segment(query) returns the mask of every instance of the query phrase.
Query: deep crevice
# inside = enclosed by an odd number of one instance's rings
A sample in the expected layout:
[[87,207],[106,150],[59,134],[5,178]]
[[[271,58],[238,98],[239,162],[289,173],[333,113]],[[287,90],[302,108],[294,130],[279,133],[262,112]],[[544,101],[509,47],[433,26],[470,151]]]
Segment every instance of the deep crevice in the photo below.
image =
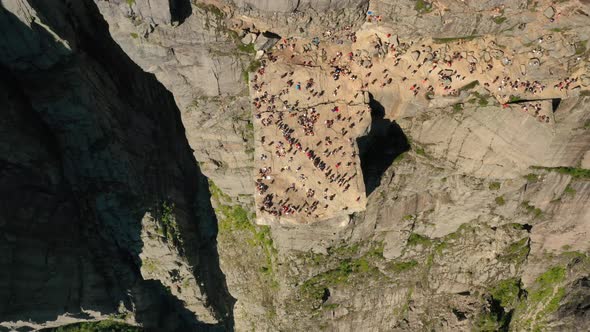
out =
[[545,98],[541,99],[520,99],[512,101],[510,101],[506,104],[512,104],[529,103],[543,101],[551,100],[552,104],[552,112],[555,113],[558,108],[560,104],[562,99],[560,98]]
[[359,150],[361,164],[367,197],[380,185],[382,176],[392,163],[396,157],[410,149],[407,138],[398,124],[394,121],[385,119],[385,110],[383,106],[369,94],[369,105],[371,109],[371,128],[367,135],[357,139]]

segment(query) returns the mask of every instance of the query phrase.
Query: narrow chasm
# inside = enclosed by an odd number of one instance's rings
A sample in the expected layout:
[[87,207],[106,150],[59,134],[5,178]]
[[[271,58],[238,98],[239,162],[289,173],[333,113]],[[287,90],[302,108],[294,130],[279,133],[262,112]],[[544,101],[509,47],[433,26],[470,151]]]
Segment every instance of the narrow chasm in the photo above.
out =
[[410,149],[407,138],[398,124],[394,121],[385,119],[385,111],[383,106],[369,93],[369,105],[371,109],[371,126],[368,134],[357,139],[361,164],[367,197],[380,185],[383,174],[397,157]]

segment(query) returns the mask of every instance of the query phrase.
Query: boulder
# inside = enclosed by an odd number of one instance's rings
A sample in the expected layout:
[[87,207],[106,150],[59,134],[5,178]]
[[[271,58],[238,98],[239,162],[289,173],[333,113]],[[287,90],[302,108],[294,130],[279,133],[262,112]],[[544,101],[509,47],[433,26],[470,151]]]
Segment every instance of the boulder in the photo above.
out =
[[253,33],[247,33],[241,40],[242,43],[246,45],[250,44],[256,41],[256,37],[258,37]]
[[280,36],[277,35],[273,33],[267,31],[260,34],[254,43],[254,48],[257,50],[267,50],[271,48],[280,40]]
[[545,17],[549,18],[549,19],[554,17],[555,13],[555,11],[553,7],[548,7],[543,13]]

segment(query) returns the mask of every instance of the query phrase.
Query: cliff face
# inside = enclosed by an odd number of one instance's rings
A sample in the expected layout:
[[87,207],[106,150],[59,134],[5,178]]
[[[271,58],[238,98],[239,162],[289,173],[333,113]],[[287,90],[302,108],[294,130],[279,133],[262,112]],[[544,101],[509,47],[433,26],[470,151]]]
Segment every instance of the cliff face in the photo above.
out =
[[[447,330],[571,330],[590,325],[587,304],[589,296],[590,169],[588,94],[588,6],[583,1],[549,2],[512,1],[268,1],[31,1],[4,1],[0,6],[0,97],[6,111],[1,121],[0,245],[5,254],[0,262],[0,326],[11,328],[55,326],[82,320],[119,319],[155,330],[332,330],[336,331]],[[365,102],[384,113],[374,119],[366,144],[370,152],[361,157],[368,192],[366,210],[343,218],[302,225],[285,224],[257,225],[254,210],[254,130],[249,83],[261,60],[269,60],[258,50],[266,30],[285,38],[321,38],[320,49],[350,44],[334,34],[344,28],[357,34],[360,57],[376,65],[384,56],[378,52],[386,41],[402,51],[415,46],[430,52],[473,58],[480,68],[493,63],[503,76],[528,75],[528,79],[542,81],[578,77],[579,88],[564,92],[548,87],[548,96],[529,98],[551,116],[549,124],[521,111],[524,104],[507,91],[489,89],[484,78],[453,96],[408,99],[400,81],[388,88],[369,87]],[[307,69],[322,77],[331,75],[324,66]]]
[[2,263],[0,319],[7,327],[27,326],[34,327],[58,325],[68,322],[109,317],[122,317],[150,328],[170,330],[231,326],[232,297],[225,291],[225,281],[218,264],[215,237],[216,229],[205,181],[191,153],[177,107],[171,94],[150,74],[143,72],[112,40],[95,4],[88,2],[4,2],[0,10],[2,82],[3,121],[2,168]]

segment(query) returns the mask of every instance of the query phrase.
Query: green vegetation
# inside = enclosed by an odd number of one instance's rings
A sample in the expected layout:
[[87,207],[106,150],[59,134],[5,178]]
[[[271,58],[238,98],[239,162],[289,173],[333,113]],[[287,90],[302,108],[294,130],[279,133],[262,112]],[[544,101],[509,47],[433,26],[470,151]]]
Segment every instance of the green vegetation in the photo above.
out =
[[410,246],[418,246],[416,245],[428,246],[431,244],[431,240],[429,238],[419,234],[415,233],[411,233],[407,241],[407,245]]
[[512,243],[507,247],[505,252],[502,255],[498,256],[498,260],[504,262],[512,262],[520,264],[524,262],[530,251],[529,240],[528,236],[517,241]]
[[520,279],[512,278],[510,279],[502,280],[495,285],[490,291],[490,293],[494,299],[499,301],[501,306],[504,308],[514,308],[517,304],[520,296],[521,290],[521,284]]
[[130,6],[134,5],[135,4],[135,0],[126,0],[126,3]]
[[433,8],[432,9],[432,4],[424,0],[417,0],[414,9],[420,14],[422,14],[431,12]]
[[543,170],[556,172],[558,173],[572,176],[575,179],[590,179],[590,169],[579,168],[571,167],[548,167],[534,166],[531,168],[536,169],[541,169]]
[[261,66],[261,62],[258,60],[253,60],[246,69],[249,72],[254,72],[258,70]]
[[395,157],[395,158],[392,163],[398,163],[404,160],[406,153],[407,152],[404,152],[402,153]]
[[[220,19],[225,17],[225,15],[221,9],[211,4],[207,4],[200,2],[198,2],[194,5],[198,8],[203,10],[207,13],[209,13],[216,17]],[[134,1],[136,0],[132,0],[130,1]],[[129,1],[131,0],[126,0]]]
[[264,273],[270,280],[270,286],[274,288],[278,286],[275,276],[274,264],[273,263],[277,253],[271,235],[270,227],[266,226],[256,226],[250,220],[254,217],[241,206],[237,204],[233,205],[230,197],[226,195],[209,179],[209,186],[212,198],[216,203],[215,210],[218,217],[218,231],[220,235],[226,235],[238,233],[242,234],[239,239],[245,239],[245,243],[251,247],[260,249],[265,258],[264,265],[260,268],[260,272]]
[[336,268],[319,274],[305,281],[299,288],[300,293],[311,302],[313,308],[318,309],[322,303],[322,299],[328,288],[338,285],[348,283],[350,278],[359,275],[372,275],[380,273],[378,269],[371,264],[367,258],[364,256],[357,259],[347,259],[340,261]]
[[576,190],[575,189],[571,187],[572,186],[568,184],[564,190],[564,193],[567,195],[574,196],[576,194]]
[[499,17],[494,17],[493,20],[496,24],[501,24],[507,20],[507,18],[503,16],[497,16]]
[[452,106],[454,112],[459,112],[463,110],[464,109],[464,105],[461,103],[457,103]]
[[244,52],[250,54],[255,54],[256,52],[255,48],[253,43],[245,45],[240,43],[239,45],[238,43],[237,49],[242,52]]
[[142,260],[142,268],[147,272],[152,274],[157,272],[158,270],[158,262],[154,259],[150,258],[146,258]]
[[417,146],[416,148],[415,146],[415,150],[416,154],[426,157],[426,153],[424,149],[421,147]]
[[508,227],[517,230],[523,230],[525,229],[524,225],[517,223],[510,223],[505,225],[504,226],[504,227]]
[[542,216],[542,210],[538,208],[537,208],[533,205],[531,205],[529,201],[523,201],[521,204],[522,207],[525,208],[528,213],[534,215],[534,218],[538,218],[538,217]]
[[162,236],[168,241],[172,242],[173,244],[177,244],[180,240],[179,234],[180,234],[174,213],[175,206],[173,202],[164,201],[154,209],[154,215],[156,220],[158,224],[156,230],[157,233]]
[[476,316],[474,323],[474,331],[508,331],[511,321],[513,311],[519,300],[521,291],[519,279],[512,278],[498,282],[489,292],[491,299],[486,300],[491,304],[490,308]]
[[402,219],[402,220],[407,221],[411,221],[411,220],[415,219],[415,216],[410,214],[409,215],[405,215]]
[[360,243],[353,243],[353,244],[335,247],[332,247],[328,248],[328,251],[329,255],[335,255],[340,257],[343,256],[350,256],[354,255],[358,253],[360,247]]
[[457,37],[443,38],[433,38],[433,42],[436,43],[448,43],[461,41],[465,41],[472,40],[481,36],[477,35],[472,35],[470,36]]
[[471,90],[472,89],[479,85],[479,81],[477,80],[476,80],[460,88],[459,87],[459,92]]
[[482,95],[476,91],[475,90],[472,94],[475,98],[468,101],[470,103],[477,103],[480,107],[484,107],[489,105],[488,99],[489,97],[489,95]]
[[500,206],[501,206],[505,205],[505,198],[504,200],[503,196],[499,196],[495,198],[495,203]]
[[526,180],[530,183],[534,183],[538,181],[540,176],[534,173],[530,173],[525,176],[524,176]]
[[575,53],[576,55],[580,55],[584,54],[587,50],[587,40],[582,40],[580,41],[575,43]]
[[555,285],[560,283],[565,280],[566,273],[564,268],[560,266],[554,266],[544,273],[538,277],[535,281],[535,289],[528,294],[528,298],[531,302],[536,303],[540,302],[552,295]]
[[388,267],[389,270],[395,273],[401,273],[408,270],[412,269],[418,265],[418,262],[415,260],[411,260],[409,261],[395,262],[391,262]]
[[130,36],[135,39],[139,38],[139,35],[136,33],[132,32],[131,34],[130,32]]
[[565,293],[565,289],[559,286],[565,281],[566,275],[566,271],[564,267],[558,266],[554,266],[538,277],[528,291],[528,295],[525,301],[520,302],[516,310],[515,317],[524,317],[519,320],[519,326],[515,326],[515,329],[538,331],[543,330],[545,318],[558,310],[560,301],[564,298]]
[[242,74],[245,81],[247,84],[249,81],[249,73],[251,73],[257,71],[261,66],[261,62],[258,60],[254,60],[243,70]]
[[500,182],[497,182],[493,181],[495,182],[490,182],[488,187],[489,187],[490,190],[499,190],[501,186]]
[[142,328],[130,325],[120,322],[112,320],[101,320],[103,321],[90,322],[76,323],[67,325],[52,329],[48,329],[48,331],[53,332],[135,332],[142,331]]
[[513,103],[522,101],[522,99],[518,96],[510,95],[509,98],[509,103]]
[[478,315],[474,321],[473,326],[474,327],[473,331],[484,332],[507,331],[507,325],[510,323],[507,319],[506,315],[501,315],[495,312],[483,312]]

